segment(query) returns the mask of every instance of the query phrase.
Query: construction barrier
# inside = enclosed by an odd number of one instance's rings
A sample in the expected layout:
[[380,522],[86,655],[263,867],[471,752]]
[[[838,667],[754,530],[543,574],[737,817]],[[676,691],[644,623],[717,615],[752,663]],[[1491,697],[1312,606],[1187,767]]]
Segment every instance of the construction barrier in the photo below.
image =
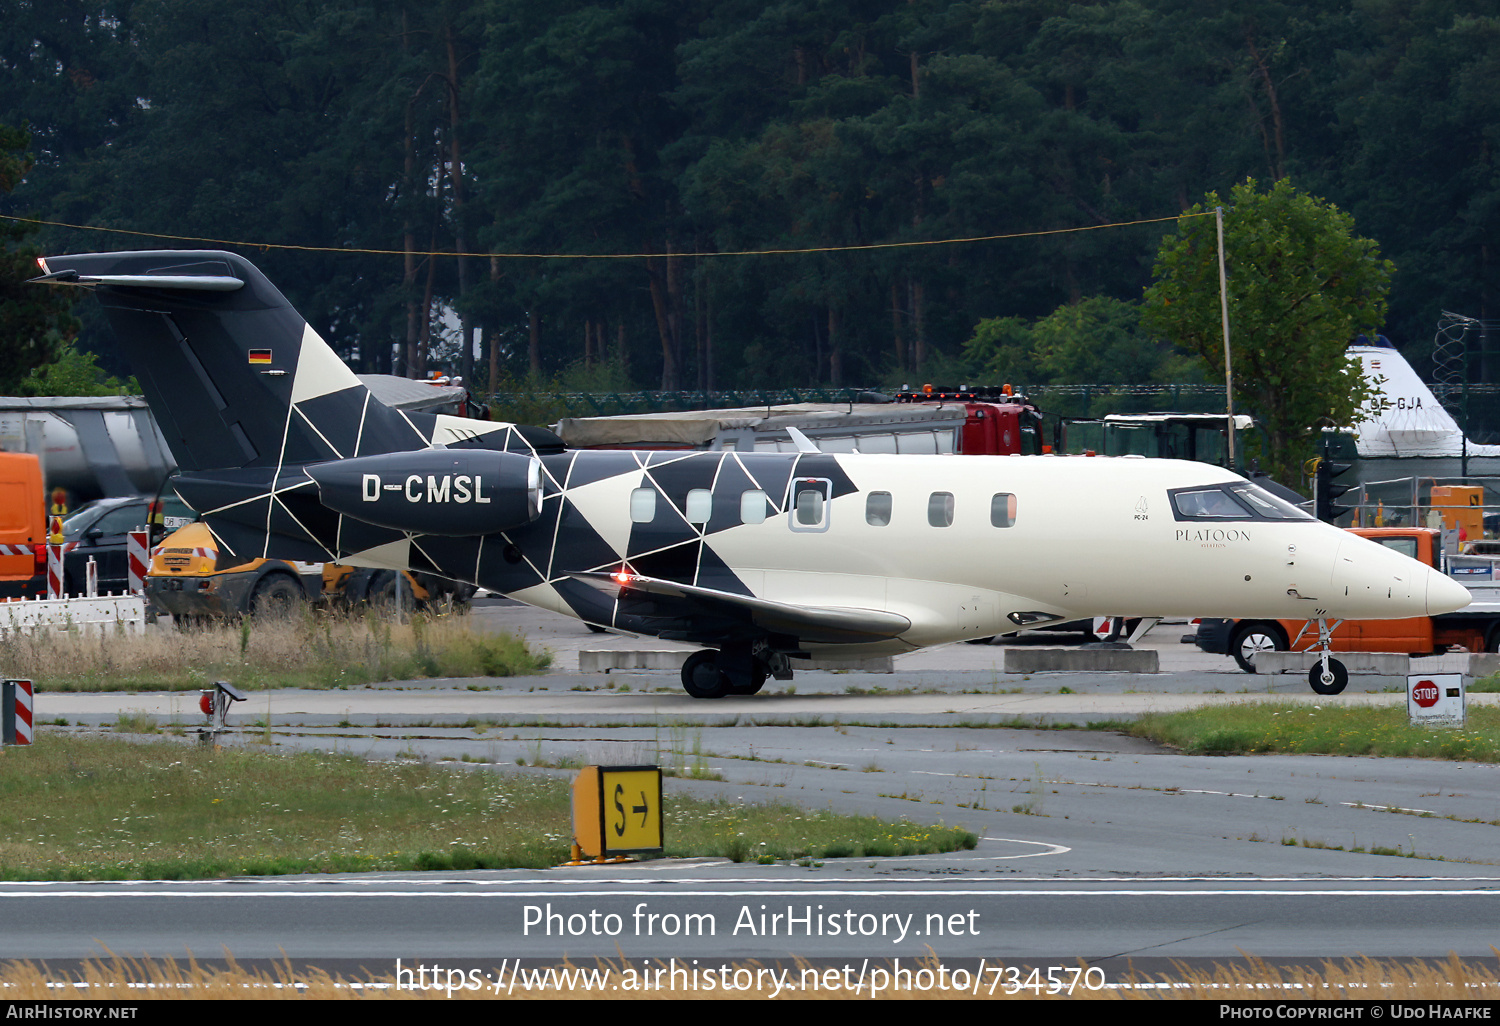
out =
[[33,683],[28,680],[5,680],[0,686],[0,745],[31,745],[33,736]]
[[145,629],[145,600],[141,595],[118,595],[92,598],[18,600],[0,603],[0,633],[10,630],[29,632],[39,629],[62,631],[100,632],[106,630],[139,633]]
[[48,584],[47,597],[51,600],[58,600],[64,598],[64,580],[63,559],[65,548],[63,544],[48,544],[47,549],[47,566]]
[[64,597],[64,578],[63,557],[65,550],[61,516],[54,515],[49,518],[47,553],[47,567],[48,583],[47,598],[52,599],[60,599]]
[[150,557],[148,532],[144,530],[129,531],[127,543],[128,577],[127,590],[132,594],[142,594],[144,590],[144,582],[149,566]]

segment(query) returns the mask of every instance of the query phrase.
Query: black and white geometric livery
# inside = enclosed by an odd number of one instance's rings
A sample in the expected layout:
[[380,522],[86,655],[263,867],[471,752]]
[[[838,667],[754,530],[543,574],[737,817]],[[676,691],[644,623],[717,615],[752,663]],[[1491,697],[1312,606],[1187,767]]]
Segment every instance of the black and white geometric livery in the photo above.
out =
[[1230,473],[1205,465],[1166,460],[832,454],[820,453],[568,450],[547,430],[391,409],[378,401],[256,267],[237,255],[212,251],[143,251],[46,257],[39,283],[90,287],[103,306],[183,473],[175,485],[226,550],[238,555],[416,570],[485,587],[608,629],[704,644],[683,669],[684,687],[697,698],[757,692],[769,674],[788,679],[795,661],[817,654],[885,654],[1095,615],[1308,617],[1317,616],[1403,617],[1467,603],[1465,589],[1395,553],[1302,516]]

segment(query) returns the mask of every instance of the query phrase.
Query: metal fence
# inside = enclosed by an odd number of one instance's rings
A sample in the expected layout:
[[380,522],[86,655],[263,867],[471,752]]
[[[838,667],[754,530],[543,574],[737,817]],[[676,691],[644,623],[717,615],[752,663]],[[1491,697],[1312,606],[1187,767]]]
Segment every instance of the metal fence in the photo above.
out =
[[[1442,527],[1440,520],[1452,521],[1454,512],[1461,510],[1481,524],[1479,537],[1468,531],[1464,540],[1473,541],[1495,534],[1500,527],[1500,500],[1500,484],[1500,477],[1473,477],[1408,476],[1360,482],[1357,488],[1334,500],[1338,504],[1352,508],[1339,522],[1346,526],[1380,527],[1421,526]],[[1434,506],[1434,488],[1476,488],[1481,490],[1473,496],[1464,495],[1458,500],[1440,494]]]
[[1434,384],[1432,388],[1434,395],[1453,416],[1455,420],[1473,442],[1484,444],[1500,444],[1500,384],[1472,384],[1468,385],[1467,408],[1465,412],[1462,386],[1446,386]]

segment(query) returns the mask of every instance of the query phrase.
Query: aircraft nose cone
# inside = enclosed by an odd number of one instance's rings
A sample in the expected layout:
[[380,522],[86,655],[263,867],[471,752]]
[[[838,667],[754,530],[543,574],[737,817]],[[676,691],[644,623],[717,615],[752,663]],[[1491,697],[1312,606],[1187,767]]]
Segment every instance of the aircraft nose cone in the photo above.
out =
[[1346,532],[1338,551],[1332,577],[1333,595],[1328,607],[1332,615],[1358,619],[1395,619],[1451,612],[1469,605],[1470,595],[1466,588],[1429,566],[1387,547]]
[[1467,606],[1472,598],[1471,593],[1465,587],[1446,575],[1429,568],[1427,576],[1426,593],[1426,605],[1428,615],[1437,615],[1456,611]]

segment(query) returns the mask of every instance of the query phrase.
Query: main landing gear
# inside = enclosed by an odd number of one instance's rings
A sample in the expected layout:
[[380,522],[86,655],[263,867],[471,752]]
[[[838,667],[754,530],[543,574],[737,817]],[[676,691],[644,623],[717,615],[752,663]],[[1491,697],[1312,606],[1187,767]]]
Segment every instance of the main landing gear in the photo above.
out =
[[[1343,621],[1337,620],[1330,626],[1325,619],[1320,618],[1316,621],[1319,635],[1317,647],[1320,651],[1320,658],[1309,670],[1309,682],[1313,691],[1320,695],[1336,695],[1344,691],[1348,681],[1348,672],[1343,663],[1331,657],[1331,634]],[[1313,621],[1309,621],[1298,635],[1299,640]]]
[[692,698],[715,699],[730,695],[745,696],[757,694],[771,675],[780,680],[791,680],[792,674],[786,653],[772,650],[762,640],[748,644],[726,644],[722,650],[701,650],[690,655],[681,668],[681,678],[684,689]]

